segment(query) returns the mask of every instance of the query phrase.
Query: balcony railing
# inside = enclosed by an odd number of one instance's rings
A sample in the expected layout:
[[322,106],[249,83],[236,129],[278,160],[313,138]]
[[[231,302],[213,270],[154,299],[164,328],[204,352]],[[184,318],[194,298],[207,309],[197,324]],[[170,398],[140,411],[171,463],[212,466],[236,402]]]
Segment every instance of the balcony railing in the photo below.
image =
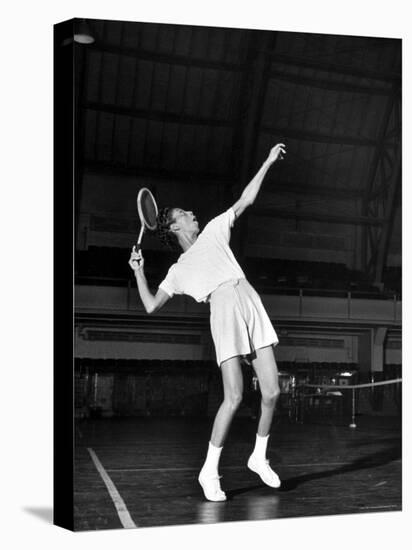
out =
[[[269,314],[273,319],[291,318],[348,320],[364,322],[370,321],[377,322],[384,322],[400,325],[402,318],[402,304],[397,294],[387,294],[371,293],[363,291],[350,291],[327,289],[313,289],[274,287],[269,291],[259,289],[264,303]],[[91,279],[87,285],[84,278],[78,281],[75,291],[75,306],[77,310],[106,310],[122,312],[139,313],[144,311],[138,296],[135,283],[129,280],[111,279]],[[166,303],[162,310],[163,314],[178,315],[208,315],[208,310],[204,304],[199,304],[192,299],[184,296],[178,296]]]

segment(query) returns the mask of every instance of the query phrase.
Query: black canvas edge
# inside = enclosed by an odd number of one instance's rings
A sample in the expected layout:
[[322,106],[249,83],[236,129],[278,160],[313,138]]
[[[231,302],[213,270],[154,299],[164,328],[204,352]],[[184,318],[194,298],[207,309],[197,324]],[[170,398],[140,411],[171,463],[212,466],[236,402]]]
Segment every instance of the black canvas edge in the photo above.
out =
[[54,165],[53,169],[54,187],[53,205],[54,209],[54,242],[53,246],[54,258],[54,289],[53,293],[54,333],[54,348],[53,352],[54,372],[53,388],[54,392],[53,443],[54,462],[53,485],[53,524],[74,531],[74,377],[73,340],[74,316],[73,312],[74,298],[73,272],[74,234],[74,68],[73,19],[54,25],[53,41],[54,115]]

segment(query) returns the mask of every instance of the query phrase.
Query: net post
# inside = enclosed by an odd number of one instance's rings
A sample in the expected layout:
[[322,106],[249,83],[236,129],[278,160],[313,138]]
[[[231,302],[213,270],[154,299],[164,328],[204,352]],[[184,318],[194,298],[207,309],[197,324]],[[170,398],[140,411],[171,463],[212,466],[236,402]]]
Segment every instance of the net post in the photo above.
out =
[[352,388],[352,419],[350,425],[349,423],[349,427],[354,429],[355,428],[357,427],[355,420],[355,411],[356,407],[355,398],[355,388]]

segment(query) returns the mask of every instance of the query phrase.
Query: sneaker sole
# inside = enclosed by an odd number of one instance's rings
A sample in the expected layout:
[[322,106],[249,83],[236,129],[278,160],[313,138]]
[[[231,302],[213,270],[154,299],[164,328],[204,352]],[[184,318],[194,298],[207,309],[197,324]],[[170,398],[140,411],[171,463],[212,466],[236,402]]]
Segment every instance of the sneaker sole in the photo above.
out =
[[199,478],[198,477],[198,481],[202,488],[206,500],[213,502],[221,502],[226,501],[226,496],[218,498],[212,498],[207,495],[207,490],[203,481]]
[[247,466],[250,470],[258,475],[264,484],[272,488],[273,488],[277,489],[281,487],[281,482],[279,479],[279,483],[276,485],[270,485],[266,483],[260,474],[258,470],[253,467],[253,463],[252,465],[248,460]]

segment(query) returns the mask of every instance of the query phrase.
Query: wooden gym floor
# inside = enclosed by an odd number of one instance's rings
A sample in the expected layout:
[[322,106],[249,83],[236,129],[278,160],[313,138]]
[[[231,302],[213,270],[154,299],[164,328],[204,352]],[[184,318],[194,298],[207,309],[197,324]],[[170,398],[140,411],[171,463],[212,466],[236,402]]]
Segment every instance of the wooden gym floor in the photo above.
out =
[[256,475],[247,469],[246,462],[254,444],[256,421],[246,418],[235,419],[223,452],[220,466],[221,484],[229,499],[224,503],[206,502],[196,479],[207,448],[212,419],[181,418],[132,418],[85,420],[77,421],[76,432],[75,493],[75,530],[88,530],[160,526],[329,515],[401,510],[402,503],[401,460],[401,427],[399,418],[363,416],[357,419],[357,429],[351,429],[345,419],[334,422],[330,419],[305,420],[303,424],[290,423],[287,419],[277,420],[273,425],[268,452],[272,465],[282,480],[282,488],[276,491],[264,485]]

